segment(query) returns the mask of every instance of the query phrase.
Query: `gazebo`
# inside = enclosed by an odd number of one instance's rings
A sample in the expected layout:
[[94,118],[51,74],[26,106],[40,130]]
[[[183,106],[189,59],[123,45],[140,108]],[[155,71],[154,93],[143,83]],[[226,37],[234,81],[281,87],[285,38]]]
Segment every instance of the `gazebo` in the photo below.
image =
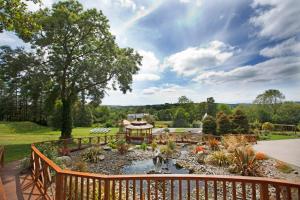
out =
[[125,126],[126,140],[129,143],[134,143],[136,142],[141,143],[145,142],[146,143],[151,143],[152,141],[152,131],[153,125],[146,123],[148,122],[142,121],[134,121],[129,124],[130,125]]

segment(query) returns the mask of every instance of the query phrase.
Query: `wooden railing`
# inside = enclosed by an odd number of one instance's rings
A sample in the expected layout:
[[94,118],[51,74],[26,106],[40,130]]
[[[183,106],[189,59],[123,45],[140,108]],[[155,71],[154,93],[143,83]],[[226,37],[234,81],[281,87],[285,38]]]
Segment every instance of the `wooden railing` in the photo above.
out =
[[0,167],[1,169],[4,165],[4,146],[0,146]]
[[[102,199],[106,200],[117,199],[148,199],[146,200],[155,199],[181,199],[195,200],[204,199],[260,199],[264,200],[271,199],[296,199],[300,200],[300,183],[286,182],[288,181],[254,177],[228,176],[210,176],[204,175],[180,174],[124,175],[106,175],[71,171],[62,169],[40,152],[33,143],[32,147],[33,173],[37,185],[42,189],[45,199],[55,199],[59,200],[70,199]],[[93,144],[94,139],[87,139]],[[102,141],[103,138],[98,139]]]
[[[5,195],[4,187],[2,183],[1,176],[0,178],[0,200],[7,200],[6,193]],[[4,164],[4,146],[0,146],[0,169],[3,168]]]

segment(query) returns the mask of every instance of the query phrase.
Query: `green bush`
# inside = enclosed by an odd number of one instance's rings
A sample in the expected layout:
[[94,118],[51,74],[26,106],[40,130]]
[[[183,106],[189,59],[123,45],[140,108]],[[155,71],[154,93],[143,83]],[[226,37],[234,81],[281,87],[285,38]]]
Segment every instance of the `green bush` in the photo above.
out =
[[176,147],[176,143],[174,141],[170,140],[168,140],[167,143],[167,147],[173,151],[174,151]]
[[108,146],[112,148],[112,149],[116,149],[117,148],[116,141],[111,140],[108,144]]
[[99,161],[99,155],[101,154],[102,150],[101,148],[97,147],[91,147],[81,154],[81,156],[84,161],[93,162],[95,163]]
[[240,134],[247,134],[249,131],[249,123],[246,115],[240,110],[236,110],[232,116],[231,119],[231,121],[233,133]]
[[274,130],[274,125],[273,124],[269,122],[265,122],[264,124],[263,122],[262,129],[262,130],[266,131],[270,131]]
[[141,149],[145,151],[146,149],[147,151],[147,144],[146,143],[142,143],[139,147]]
[[233,158],[232,160],[234,168],[234,172],[244,176],[256,176],[257,174],[257,170],[259,166],[255,155],[252,151],[250,151],[245,147],[236,148],[233,154]]
[[216,123],[215,119],[211,116],[207,115],[203,121],[202,130],[204,134],[211,134],[216,135]]
[[158,146],[157,142],[154,140],[153,140],[151,144],[152,151],[154,151]]
[[224,151],[216,151],[214,152],[205,159],[205,162],[211,164],[211,165],[220,166],[228,166],[230,161],[229,160],[228,156],[226,155]]
[[42,143],[37,145],[37,149],[48,158],[51,160],[55,160],[59,155],[58,154],[58,150],[57,146],[50,143]]
[[189,113],[188,113],[182,108],[178,108],[176,111],[173,122],[173,127],[189,127]]
[[232,132],[231,128],[231,124],[229,119],[228,117],[225,113],[221,112],[220,111],[217,115],[217,122],[216,120],[217,126],[217,132],[219,135],[231,133]]
[[128,152],[129,146],[126,142],[125,140],[120,140],[116,142],[116,145],[118,150],[120,154],[124,154]]

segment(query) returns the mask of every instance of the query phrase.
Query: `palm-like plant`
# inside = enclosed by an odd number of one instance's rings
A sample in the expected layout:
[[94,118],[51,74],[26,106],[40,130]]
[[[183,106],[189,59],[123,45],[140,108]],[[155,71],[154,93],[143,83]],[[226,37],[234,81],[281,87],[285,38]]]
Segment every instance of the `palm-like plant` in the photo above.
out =
[[254,155],[248,152],[246,148],[236,148],[233,154],[233,161],[235,169],[236,172],[244,176],[256,176],[257,174],[258,164],[255,155]]

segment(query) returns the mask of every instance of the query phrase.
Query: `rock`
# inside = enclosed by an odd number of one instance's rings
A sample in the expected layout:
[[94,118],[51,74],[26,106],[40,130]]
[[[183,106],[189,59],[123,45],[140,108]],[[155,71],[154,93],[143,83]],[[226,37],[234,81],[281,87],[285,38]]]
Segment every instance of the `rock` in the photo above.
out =
[[103,161],[105,158],[105,156],[103,155],[99,155],[98,157],[99,161]]
[[128,150],[128,152],[134,152],[135,148],[134,147],[130,147]]
[[71,157],[67,156],[60,156],[62,157],[57,157],[56,160],[61,163],[67,166],[70,166],[72,162],[72,161]]
[[148,151],[152,151],[152,147],[148,146],[147,149]]
[[112,148],[108,146],[105,146],[104,145],[103,150],[107,151],[111,151],[112,149]]
[[299,172],[298,171],[294,171],[294,174],[299,174]]
[[205,160],[206,154],[202,151],[200,152],[198,152],[196,156],[197,162],[201,164],[205,163],[204,162],[204,158]]

